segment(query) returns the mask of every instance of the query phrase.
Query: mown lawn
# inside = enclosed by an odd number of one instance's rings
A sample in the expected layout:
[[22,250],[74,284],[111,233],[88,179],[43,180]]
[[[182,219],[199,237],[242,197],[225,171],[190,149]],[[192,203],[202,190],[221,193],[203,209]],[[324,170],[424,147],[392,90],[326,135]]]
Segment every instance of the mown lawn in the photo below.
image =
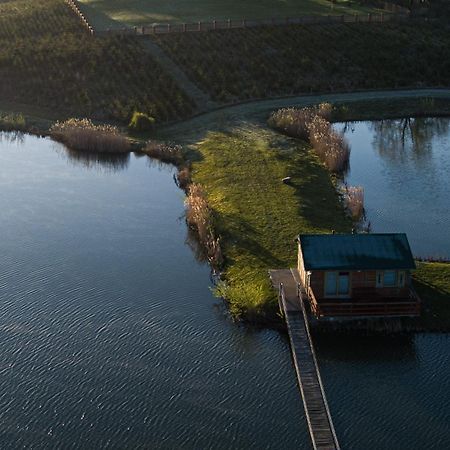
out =
[[[222,246],[226,260],[224,276],[227,284],[219,286],[219,291],[229,302],[232,314],[236,316],[244,314],[247,318],[258,317],[273,313],[276,305],[274,293],[270,286],[268,272],[269,268],[288,268],[296,265],[297,249],[293,239],[301,232],[345,232],[351,230],[351,224],[345,214],[329,174],[312,151],[300,142],[285,137],[258,126],[249,125],[226,132],[211,132],[196,147],[192,158],[197,160],[193,165],[193,180],[204,186],[210,203],[215,213],[215,227],[222,240]],[[293,177],[290,185],[282,184],[282,178],[288,176]]]
[[215,19],[219,20],[248,18],[249,19],[265,19],[285,17],[297,17],[302,15],[317,14],[317,15],[366,13],[375,9],[362,6],[348,0],[339,0],[334,4],[328,0],[227,0],[174,0],[170,1],[150,0],[81,0],[88,8],[86,12],[97,27],[102,28],[111,26],[111,19],[129,25],[143,25],[153,23],[175,23],[204,21]]

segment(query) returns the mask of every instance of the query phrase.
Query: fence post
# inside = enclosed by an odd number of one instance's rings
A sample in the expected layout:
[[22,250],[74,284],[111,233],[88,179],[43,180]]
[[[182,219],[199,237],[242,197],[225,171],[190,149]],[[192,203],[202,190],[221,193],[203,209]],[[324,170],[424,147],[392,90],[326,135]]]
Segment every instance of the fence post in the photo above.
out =
[[169,22],[167,25],[167,33],[170,33],[171,31],[171,25]]
[[245,17],[242,21],[242,27],[245,28],[246,28],[246,21]]
[[186,23],[183,23],[183,32],[186,32]]
[[231,27],[231,19],[228,19],[227,23],[228,25],[228,29],[232,28]]
[[217,21],[215,20],[213,20],[213,29],[216,30],[217,28]]
[[199,21],[198,24],[198,31],[201,31],[202,27],[201,29],[202,25],[201,21]]
[[152,33],[155,34],[156,34],[156,26],[154,23],[152,26]]

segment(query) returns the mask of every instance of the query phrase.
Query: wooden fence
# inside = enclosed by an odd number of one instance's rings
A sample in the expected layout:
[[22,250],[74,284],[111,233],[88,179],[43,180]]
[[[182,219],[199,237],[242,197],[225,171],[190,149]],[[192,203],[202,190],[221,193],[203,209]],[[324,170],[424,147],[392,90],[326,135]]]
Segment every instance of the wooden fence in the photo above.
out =
[[[202,21],[192,23],[170,24],[153,24],[148,26],[144,26],[128,28],[116,28],[99,31],[95,30],[81,10],[79,6],[78,0],[64,0],[68,5],[80,19],[82,23],[90,34],[149,35],[175,33],[198,32],[232,29],[239,29],[268,26],[304,25],[313,24],[360,23],[382,23],[395,20],[405,20],[410,17],[409,11],[404,8],[399,7],[401,12],[397,10],[392,13],[386,14],[382,13],[376,14],[333,15],[321,16],[313,15],[297,17],[275,18],[263,20],[245,19],[237,19]],[[392,4],[385,3],[385,7]]]
[[92,35],[96,34],[94,29],[90,24],[89,22],[80,9],[78,5],[78,1],[76,0],[65,0],[66,2],[73,11],[77,14],[80,19],[82,23],[87,29],[90,34]]
[[330,15],[326,16],[305,16],[294,18],[276,18],[265,20],[251,20],[247,19],[218,21],[201,21],[194,23],[172,24],[155,24],[148,26],[135,27],[130,29],[114,30],[107,30],[106,33],[130,33],[140,35],[147,35],[162,34],[211,31],[231,29],[239,29],[268,26],[304,25],[313,24],[319,24],[356,23],[382,23],[395,20],[406,20],[410,17],[408,13],[392,14],[381,14]]

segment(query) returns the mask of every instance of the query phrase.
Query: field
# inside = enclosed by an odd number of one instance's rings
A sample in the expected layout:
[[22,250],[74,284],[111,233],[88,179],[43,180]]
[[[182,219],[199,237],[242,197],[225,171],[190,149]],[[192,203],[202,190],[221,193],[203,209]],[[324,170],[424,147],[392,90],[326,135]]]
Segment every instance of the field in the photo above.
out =
[[112,20],[124,25],[145,25],[153,23],[176,23],[231,19],[263,19],[293,17],[304,15],[312,15],[345,14],[366,13],[375,9],[358,5],[356,1],[339,0],[334,4],[328,0],[247,0],[243,1],[235,0],[174,0],[170,1],[150,0],[81,0],[85,7],[85,11],[92,21],[94,26],[100,29],[114,26]]
[[126,124],[134,110],[145,112],[162,121],[183,117],[189,114],[193,108],[192,101],[181,92],[172,80],[147,53],[133,37],[122,38],[114,37],[94,39],[83,28],[78,18],[62,0],[13,0],[0,3],[0,109],[27,113],[28,109],[39,110],[38,115],[62,119],[68,116],[89,116],[96,119],[118,121]]
[[392,23],[381,24],[348,24],[271,27],[201,33],[191,33],[156,36],[157,41],[203,90],[208,91],[216,101],[226,102],[299,93],[305,93],[397,88],[406,87],[432,87],[448,86],[448,74],[450,70],[450,34],[447,29],[433,23],[415,22]]

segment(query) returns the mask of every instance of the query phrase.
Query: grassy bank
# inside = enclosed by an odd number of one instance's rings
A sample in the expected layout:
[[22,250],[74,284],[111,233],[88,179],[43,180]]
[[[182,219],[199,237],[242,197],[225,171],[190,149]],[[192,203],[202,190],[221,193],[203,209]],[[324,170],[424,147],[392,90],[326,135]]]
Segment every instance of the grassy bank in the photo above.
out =
[[1,109],[6,109],[6,104],[22,105],[20,112],[26,113],[29,106],[50,112],[47,117],[55,116],[59,120],[75,116],[127,123],[135,110],[147,113],[161,122],[187,116],[193,109],[193,104],[172,80],[148,54],[137,39],[132,37],[122,38],[115,37],[95,38],[86,33],[79,19],[63,0],[12,0],[0,3],[0,87]]
[[450,99],[443,99],[422,97],[414,99],[398,99],[394,101],[378,100],[373,100],[359,101],[344,103],[334,103],[331,118],[333,122],[395,119],[407,117],[427,117],[450,116]]
[[329,0],[286,0],[282,1],[266,0],[229,1],[217,0],[193,0],[189,2],[185,0],[173,0],[169,2],[163,2],[156,0],[81,0],[86,12],[93,20],[94,25],[100,28],[110,26],[111,19],[127,25],[146,25],[152,23],[172,23],[193,22],[217,19],[218,20],[250,18],[248,19],[269,19],[273,17],[297,17],[303,15],[318,14],[316,15],[365,13],[377,11],[375,8],[362,5],[357,2],[345,0],[340,0],[333,2]]
[[[317,157],[306,145],[257,125],[250,125],[224,132],[209,133],[196,147],[190,157],[194,159],[192,176],[194,181],[203,185],[208,195],[208,200],[214,212],[214,226],[220,238],[225,260],[224,283],[219,288],[219,293],[229,301],[231,311],[235,316],[244,315],[248,318],[261,317],[275,313],[275,297],[268,280],[268,269],[294,266],[296,261],[296,247],[293,241],[299,232],[312,232],[349,231],[351,227],[337,195],[329,173],[319,161]],[[293,177],[290,185],[283,184],[281,180],[287,176]]]
[[427,329],[437,329],[450,330],[450,263],[428,263],[422,262],[418,264],[418,269],[414,275],[414,283],[417,291],[421,297],[423,302],[423,326]]
[[155,39],[179,64],[202,89],[210,93],[215,100],[226,102],[299,93],[330,92],[411,87],[440,87],[449,85],[447,74],[450,69],[450,35],[447,28],[430,22],[407,22],[376,24],[348,24],[270,27],[236,30],[227,30],[210,33],[193,33],[159,36]]

